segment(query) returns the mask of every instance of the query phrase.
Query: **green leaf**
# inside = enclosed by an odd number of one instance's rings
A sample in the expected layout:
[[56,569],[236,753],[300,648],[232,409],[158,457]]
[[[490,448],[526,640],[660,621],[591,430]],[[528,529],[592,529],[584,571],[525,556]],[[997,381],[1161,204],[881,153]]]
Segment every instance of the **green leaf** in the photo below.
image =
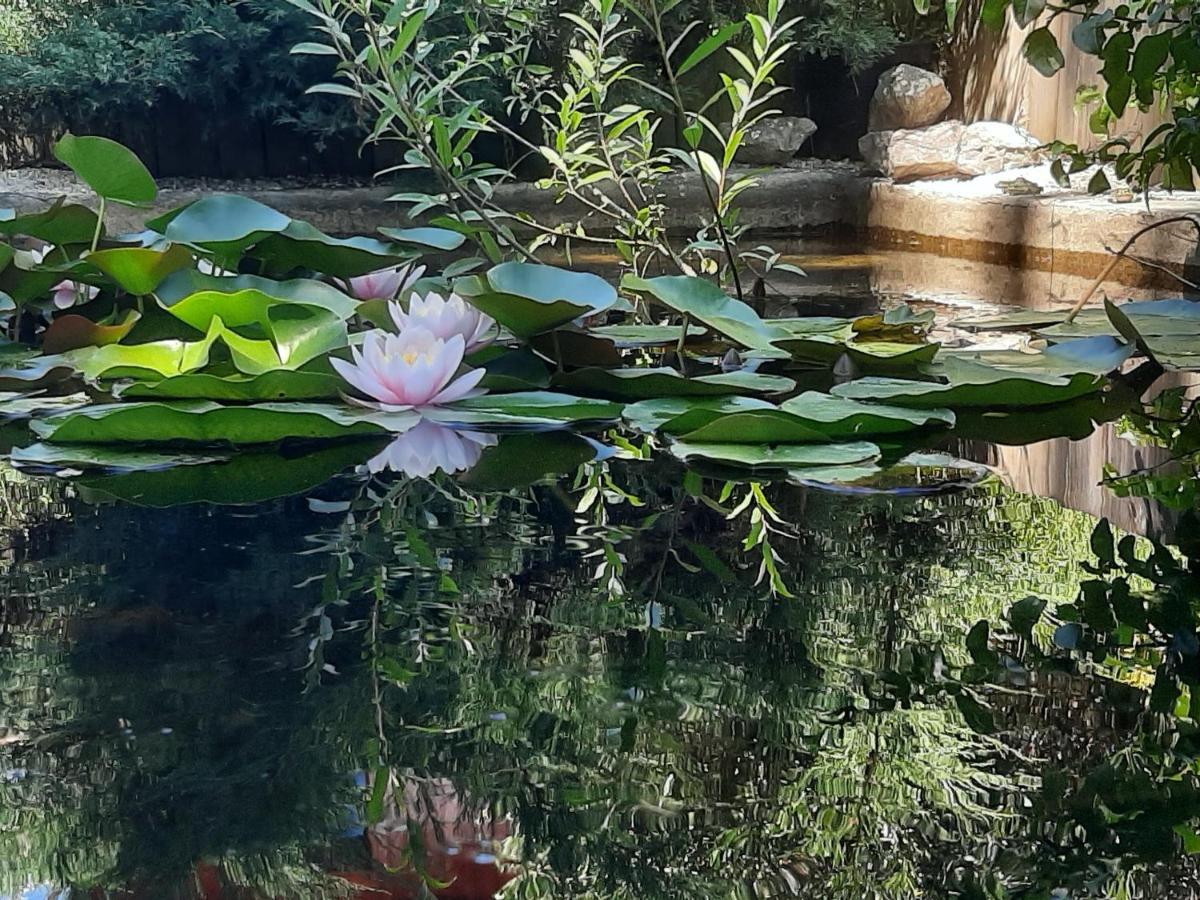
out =
[[412,252],[398,243],[389,243],[367,237],[333,238],[304,221],[292,220],[283,230],[268,235],[255,245],[249,255],[264,262],[265,272],[284,275],[298,269],[314,271],[337,278],[356,277],[412,259]]
[[420,419],[416,413],[383,413],[331,405],[288,403],[269,403],[232,407],[205,401],[177,401],[173,402],[135,402],[99,405],[55,415],[31,422],[31,427],[41,439],[57,443],[106,444],[111,443],[151,444],[160,443],[183,443],[238,446],[275,443],[289,439],[324,440],[383,435],[404,430]]
[[60,199],[47,210],[37,214],[16,215],[12,209],[0,209],[0,236],[25,235],[57,246],[90,244],[96,230],[98,220],[95,212],[81,205],[66,204]]
[[226,402],[243,402],[333,400],[339,397],[344,389],[344,381],[336,374],[317,371],[274,370],[250,377],[239,373],[223,375],[201,372],[171,376],[155,381],[135,381],[116,384],[113,389],[113,396],[118,399],[172,400],[179,399],[203,399]]
[[156,290],[155,295],[161,307],[198,331],[205,332],[214,318],[219,316],[226,326],[235,329],[256,324],[266,328],[272,312],[283,306],[312,311],[324,311],[343,322],[355,314],[358,305],[356,301],[330,285],[310,279],[296,279],[282,282],[251,275],[227,276],[208,276],[193,269],[172,274]]
[[1020,28],[1024,28],[1037,19],[1046,8],[1046,0],[1011,0],[1015,19]]
[[679,441],[670,445],[671,454],[686,462],[701,460],[739,468],[754,470],[787,470],[800,467],[817,466],[843,466],[875,459],[879,457],[879,448],[874,444],[863,442],[836,444],[781,445],[776,447],[756,445],[716,443],[695,443]]
[[742,22],[734,22],[726,25],[703,40],[686,58],[679,66],[675,73],[677,77],[681,77],[693,69],[718,50],[724,46],[734,37],[740,33],[742,26]]
[[980,16],[981,22],[987,27],[995,31],[1001,30],[1005,24],[1005,14],[1012,0],[983,0]]
[[[592,327],[588,329],[589,334],[609,340],[619,349],[628,349],[646,347],[676,346],[683,333],[683,325],[660,325],[618,324]],[[707,330],[698,324],[690,324],[687,330],[687,340],[706,335]]]
[[596,314],[610,308],[617,300],[617,292],[604,280],[590,273],[576,272],[551,266],[520,262],[508,262],[495,267],[482,276],[470,276],[455,283],[456,292],[519,337],[526,338],[557,328],[581,316]]
[[[776,407],[765,403],[755,405],[743,404],[727,413],[718,408],[696,408],[663,421],[659,427],[665,433],[675,435],[688,442],[747,443],[800,443],[837,441],[862,437],[902,433],[929,427],[948,427],[954,424],[954,414],[943,409],[916,410],[865,403],[814,392],[806,392]],[[646,411],[633,409],[633,416],[645,415]]]
[[1032,65],[1044,76],[1050,77],[1065,66],[1065,59],[1058,45],[1057,39],[1048,27],[1041,27],[1030,32],[1023,45],[1023,53],[1027,61]]
[[518,429],[543,429],[614,421],[620,417],[622,409],[620,404],[545,391],[532,391],[504,394],[490,394],[422,411],[426,418],[444,424],[465,427],[480,427]]
[[1111,189],[1111,185],[1103,168],[1098,168],[1090,179],[1087,188],[1089,194],[1098,194],[1106,192]]
[[748,305],[728,297],[715,285],[705,279],[689,276],[662,276],[646,279],[629,274],[622,279],[622,288],[646,296],[702,324],[744,346],[756,349],[771,349],[772,342],[785,340],[791,336],[789,332],[760,318]]
[[466,237],[462,234],[448,229],[431,227],[397,228],[384,227],[377,230],[392,241],[403,244],[408,244],[421,249],[432,249],[447,252],[455,251],[464,244]]
[[[1131,72],[1132,78],[1138,87],[1139,99],[1147,103],[1152,101],[1152,82],[1169,57],[1172,37],[1172,32],[1167,31],[1145,36],[1139,41],[1133,54]],[[1146,89],[1151,90],[1151,95],[1148,99],[1143,94]]]
[[1033,628],[1041,618],[1047,604],[1045,600],[1035,596],[1028,596],[1013,604],[1008,611],[1007,618],[1014,632],[1029,639]]
[[788,392],[795,388],[795,381],[785,377],[742,371],[731,373],[685,378],[677,370],[670,368],[637,368],[607,369],[591,367],[553,375],[552,382],[554,387],[583,395],[621,401],[629,401],[678,396],[715,396],[743,393],[775,394]]
[[172,245],[164,250],[139,247],[123,247],[94,251],[85,257],[86,261],[114,280],[122,289],[131,294],[141,296],[152,293],[168,275],[193,265],[193,256],[184,246]]
[[147,223],[148,228],[162,233],[168,240],[210,250],[224,260],[236,259],[245,249],[271,234],[284,231],[292,222],[288,216],[247,197],[228,194],[212,194]]
[[899,379],[868,377],[834,387],[832,391],[835,396],[920,408],[943,407],[953,409],[964,407],[985,407],[990,408],[1027,407],[1066,401],[1099,390],[1104,379],[1090,371],[1066,374],[1008,369],[962,358],[946,360],[942,371],[948,382],[922,382]]
[[67,132],[54,146],[54,156],[65,164],[99,196],[106,200],[134,206],[150,204],[157,197],[157,187],[150,173],[134,153],[120,144],[107,138],[91,136],[77,137]]

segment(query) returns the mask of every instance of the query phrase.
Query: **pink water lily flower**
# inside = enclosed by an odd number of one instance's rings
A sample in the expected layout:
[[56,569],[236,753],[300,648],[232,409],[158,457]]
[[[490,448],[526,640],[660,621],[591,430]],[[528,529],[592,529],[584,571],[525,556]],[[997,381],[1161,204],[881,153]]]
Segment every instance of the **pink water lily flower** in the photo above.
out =
[[348,279],[345,287],[353,297],[363,301],[377,299],[391,300],[410,288],[424,273],[427,267],[408,265],[391,267]]
[[498,439],[495,435],[455,429],[423,418],[418,424],[400,434],[382,451],[366,463],[367,469],[373,474],[387,470],[418,478],[429,477],[439,470],[451,475],[468,470],[478,463],[484,449],[495,445]]
[[485,374],[484,369],[474,369],[455,379],[464,357],[465,343],[461,334],[444,341],[424,327],[414,327],[397,336],[378,330],[366,333],[361,350],[352,346],[353,363],[332,358],[331,363],[342,377],[354,387],[376,401],[386,411],[434,406],[452,402],[477,394],[476,387]]
[[471,353],[489,344],[494,336],[495,320],[464,301],[459,295],[452,292],[447,300],[434,291],[422,297],[414,293],[407,312],[397,303],[389,304],[389,311],[394,322],[401,333],[413,327],[425,327],[442,340],[447,340],[455,335],[461,335],[466,343],[466,353]]
[[60,310],[65,310],[77,304],[85,303],[95,298],[99,293],[99,288],[71,280],[64,280],[55,285],[52,289],[51,301],[54,307]]

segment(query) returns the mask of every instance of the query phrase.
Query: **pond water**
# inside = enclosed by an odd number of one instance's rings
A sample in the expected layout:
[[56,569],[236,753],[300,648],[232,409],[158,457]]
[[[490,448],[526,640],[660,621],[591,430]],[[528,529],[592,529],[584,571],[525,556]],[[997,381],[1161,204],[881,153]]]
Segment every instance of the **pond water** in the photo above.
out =
[[[938,459],[901,479],[852,490],[691,471],[627,432],[429,438],[455,476],[426,474],[403,453],[376,476],[355,469],[381,450],[367,441],[306,453],[244,456],[228,464],[123,473],[0,471],[0,898],[29,898],[788,897],[1197,896],[1200,786],[1196,771],[1198,650],[1194,620],[1196,523],[1147,489],[1100,487],[1106,462],[1121,474],[1163,462],[1169,451],[1128,439],[1130,424],[1096,426],[1112,416],[1063,410],[1021,423],[1025,438],[987,441],[964,427],[930,450],[993,466],[1000,478]],[[1121,551],[1111,551],[1097,516],[1112,518]]]

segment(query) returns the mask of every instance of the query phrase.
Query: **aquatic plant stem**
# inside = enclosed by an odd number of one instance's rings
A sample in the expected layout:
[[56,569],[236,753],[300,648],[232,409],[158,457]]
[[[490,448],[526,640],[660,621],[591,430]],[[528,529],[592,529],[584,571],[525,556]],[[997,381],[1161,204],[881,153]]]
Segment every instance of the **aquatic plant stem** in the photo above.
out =
[[1140,229],[1130,236],[1071,309],[1064,320],[1065,324],[1072,322],[1081,310],[1108,278],[1122,259],[1126,257],[1136,241],[1149,232],[1168,225],[1185,223],[1190,224],[1196,229],[1198,239],[1200,239],[1200,217],[1193,215],[1181,215],[1153,223]]
[[106,211],[106,201],[104,197],[100,195],[97,216],[97,221],[90,247],[90,252],[96,252],[103,228]]

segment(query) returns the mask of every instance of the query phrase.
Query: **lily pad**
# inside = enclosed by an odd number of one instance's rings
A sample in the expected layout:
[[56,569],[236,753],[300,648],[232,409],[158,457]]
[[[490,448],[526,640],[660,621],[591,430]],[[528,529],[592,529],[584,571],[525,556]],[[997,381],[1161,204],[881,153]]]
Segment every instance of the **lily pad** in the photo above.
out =
[[105,470],[113,473],[158,470],[184,465],[203,465],[224,460],[223,456],[144,450],[117,445],[73,445],[36,443],[27,447],[14,449],[9,458],[17,468],[56,472],[64,470]]
[[378,232],[393,241],[418,247],[448,252],[456,250],[465,243],[465,236],[449,229],[433,227],[421,227],[399,228],[383,227]]
[[743,371],[686,378],[673,368],[629,368],[617,369],[585,368],[570,372],[555,374],[552,379],[552,386],[588,396],[621,401],[633,401],[676,396],[717,396],[741,393],[776,394],[785,393],[795,388],[795,382],[786,377]]
[[170,241],[207,249],[223,261],[232,262],[247,248],[271,234],[284,231],[292,221],[289,216],[247,197],[229,194],[212,194],[146,223],[147,227],[160,232]]
[[176,375],[153,381],[134,381],[116,385],[112,391],[116,399],[147,399],[152,400],[203,399],[228,402],[296,401],[337,399],[345,388],[344,380],[332,372],[276,370],[256,375],[232,374],[221,375],[203,372]]
[[620,352],[612,341],[599,335],[593,329],[585,330],[569,326],[530,337],[528,344],[549,361],[573,368],[595,366],[610,368],[622,366],[623,360]]
[[41,389],[64,381],[75,374],[75,368],[66,356],[46,355],[27,358],[13,356],[8,358],[0,357],[0,391],[28,392]]
[[98,405],[33,421],[30,426],[41,439],[57,443],[106,444],[111,443],[148,444],[256,445],[277,443],[288,439],[327,440],[388,434],[411,426],[419,417],[414,413],[383,413],[331,405],[311,404],[267,403],[244,406],[225,406],[205,401],[177,401],[173,402],[135,402]]
[[42,394],[23,394],[12,392],[0,392],[0,419],[8,421],[22,420],[48,413],[77,408],[88,404],[90,400],[86,394],[79,393],[57,396],[50,396]]
[[720,288],[705,279],[691,276],[663,276],[647,279],[627,274],[621,281],[622,289],[648,297],[688,317],[690,321],[697,321],[743,346],[755,349],[769,349],[772,343],[789,338],[791,333],[761,318],[746,304],[726,296]]
[[615,421],[621,416],[621,404],[546,391],[531,391],[506,394],[491,394],[459,401],[451,405],[423,410],[424,417],[443,424],[466,427],[480,427],[492,429],[547,429]]
[[869,436],[897,434],[930,427],[948,427],[954,424],[954,414],[944,409],[917,410],[859,402],[816,392],[806,392],[776,407],[768,405],[758,408],[747,408],[724,414],[706,410],[694,410],[663,422],[661,428],[665,433],[677,435],[686,442],[763,443],[769,444],[827,442]]
[[491,391],[514,391],[539,390],[549,387],[550,373],[543,361],[527,349],[510,350],[502,347],[490,347],[481,354],[475,354],[466,361],[472,366],[484,366],[486,373],[479,386]]
[[870,461],[879,457],[881,451],[875,444],[864,442],[837,444],[796,444],[772,446],[720,443],[698,443],[679,441],[670,445],[671,453],[685,462],[698,459],[704,461],[753,470],[785,470],[810,466],[844,466]]
[[157,187],[152,176],[138,157],[126,147],[110,139],[97,136],[77,136],[67,133],[53,147],[55,157],[72,169],[96,194],[106,200],[136,206],[152,203],[157,195]]
[[941,346],[935,343],[911,343],[881,341],[844,341],[832,334],[815,333],[805,336],[794,336],[776,342],[775,346],[787,352],[797,362],[826,366],[833,365],[845,353],[862,372],[885,372],[909,370],[933,362]]
[[226,326],[235,329],[250,325],[264,325],[275,307],[289,305],[323,310],[344,321],[354,315],[358,305],[356,301],[330,285],[310,279],[296,279],[282,282],[250,275],[227,277],[206,275],[194,270],[174,273],[160,285],[155,294],[161,306],[186,323],[201,332],[207,331],[214,317],[219,316]]
[[117,343],[128,335],[140,318],[140,314],[135,310],[127,310],[120,320],[112,323],[96,322],[82,315],[74,314],[59,315],[51,323],[43,336],[43,351],[48,354],[59,354],[85,347],[102,346]]
[[[684,331],[683,325],[659,324],[644,325],[634,324],[623,324],[590,327],[587,333],[609,341],[618,349],[632,349],[646,347],[676,346]],[[708,333],[706,328],[695,324],[689,324],[687,331],[687,341],[702,337]]]
[[47,209],[38,213],[18,215],[11,209],[0,209],[0,235],[10,236],[24,235],[58,246],[77,244],[90,244],[96,231],[98,220],[95,212],[85,206],[76,204],[66,204],[60,199]]
[[834,387],[831,393],[840,397],[920,408],[943,407],[953,409],[964,407],[986,407],[990,408],[1027,407],[1063,402],[1099,390],[1104,378],[1091,372],[1069,374],[1008,369],[963,358],[949,357],[940,368],[946,382],[927,382],[877,377],[868,377]]
[[124,290],[131,294],[142,296],[152,293],[168,275],[193,265],[193,255],[183,246],[171,245],[164,249],[155,249],[143,247],[120,247],[101,250],[87,254],[86,261],[112,279]]
[[582,316],[592,315],[608,309],[617,302],[617,291],[597,275],[530,263],[510,262],[496,266],[483,275],[470,276],[458,280],[455,285],[456,292],[519,337],[526,338],[554,329]]
[[368,237],[333,238],[306,222],[293,219],[283,230],[269,235],[255,245],[249,255],[262,261],[268,273],[284,274],[300,269],[319,272],[332,277],[345,278],[355,277],[400,263],[413,257],[412,251],[395,242],[386,242]]
[[852,331],[861,336],[868,336],[873,340],[893,341],[920,340],[936,320],[934,311],[928,310],[916,313],[906,304],[901,304],[879,314],[859,317],[852,322]]

